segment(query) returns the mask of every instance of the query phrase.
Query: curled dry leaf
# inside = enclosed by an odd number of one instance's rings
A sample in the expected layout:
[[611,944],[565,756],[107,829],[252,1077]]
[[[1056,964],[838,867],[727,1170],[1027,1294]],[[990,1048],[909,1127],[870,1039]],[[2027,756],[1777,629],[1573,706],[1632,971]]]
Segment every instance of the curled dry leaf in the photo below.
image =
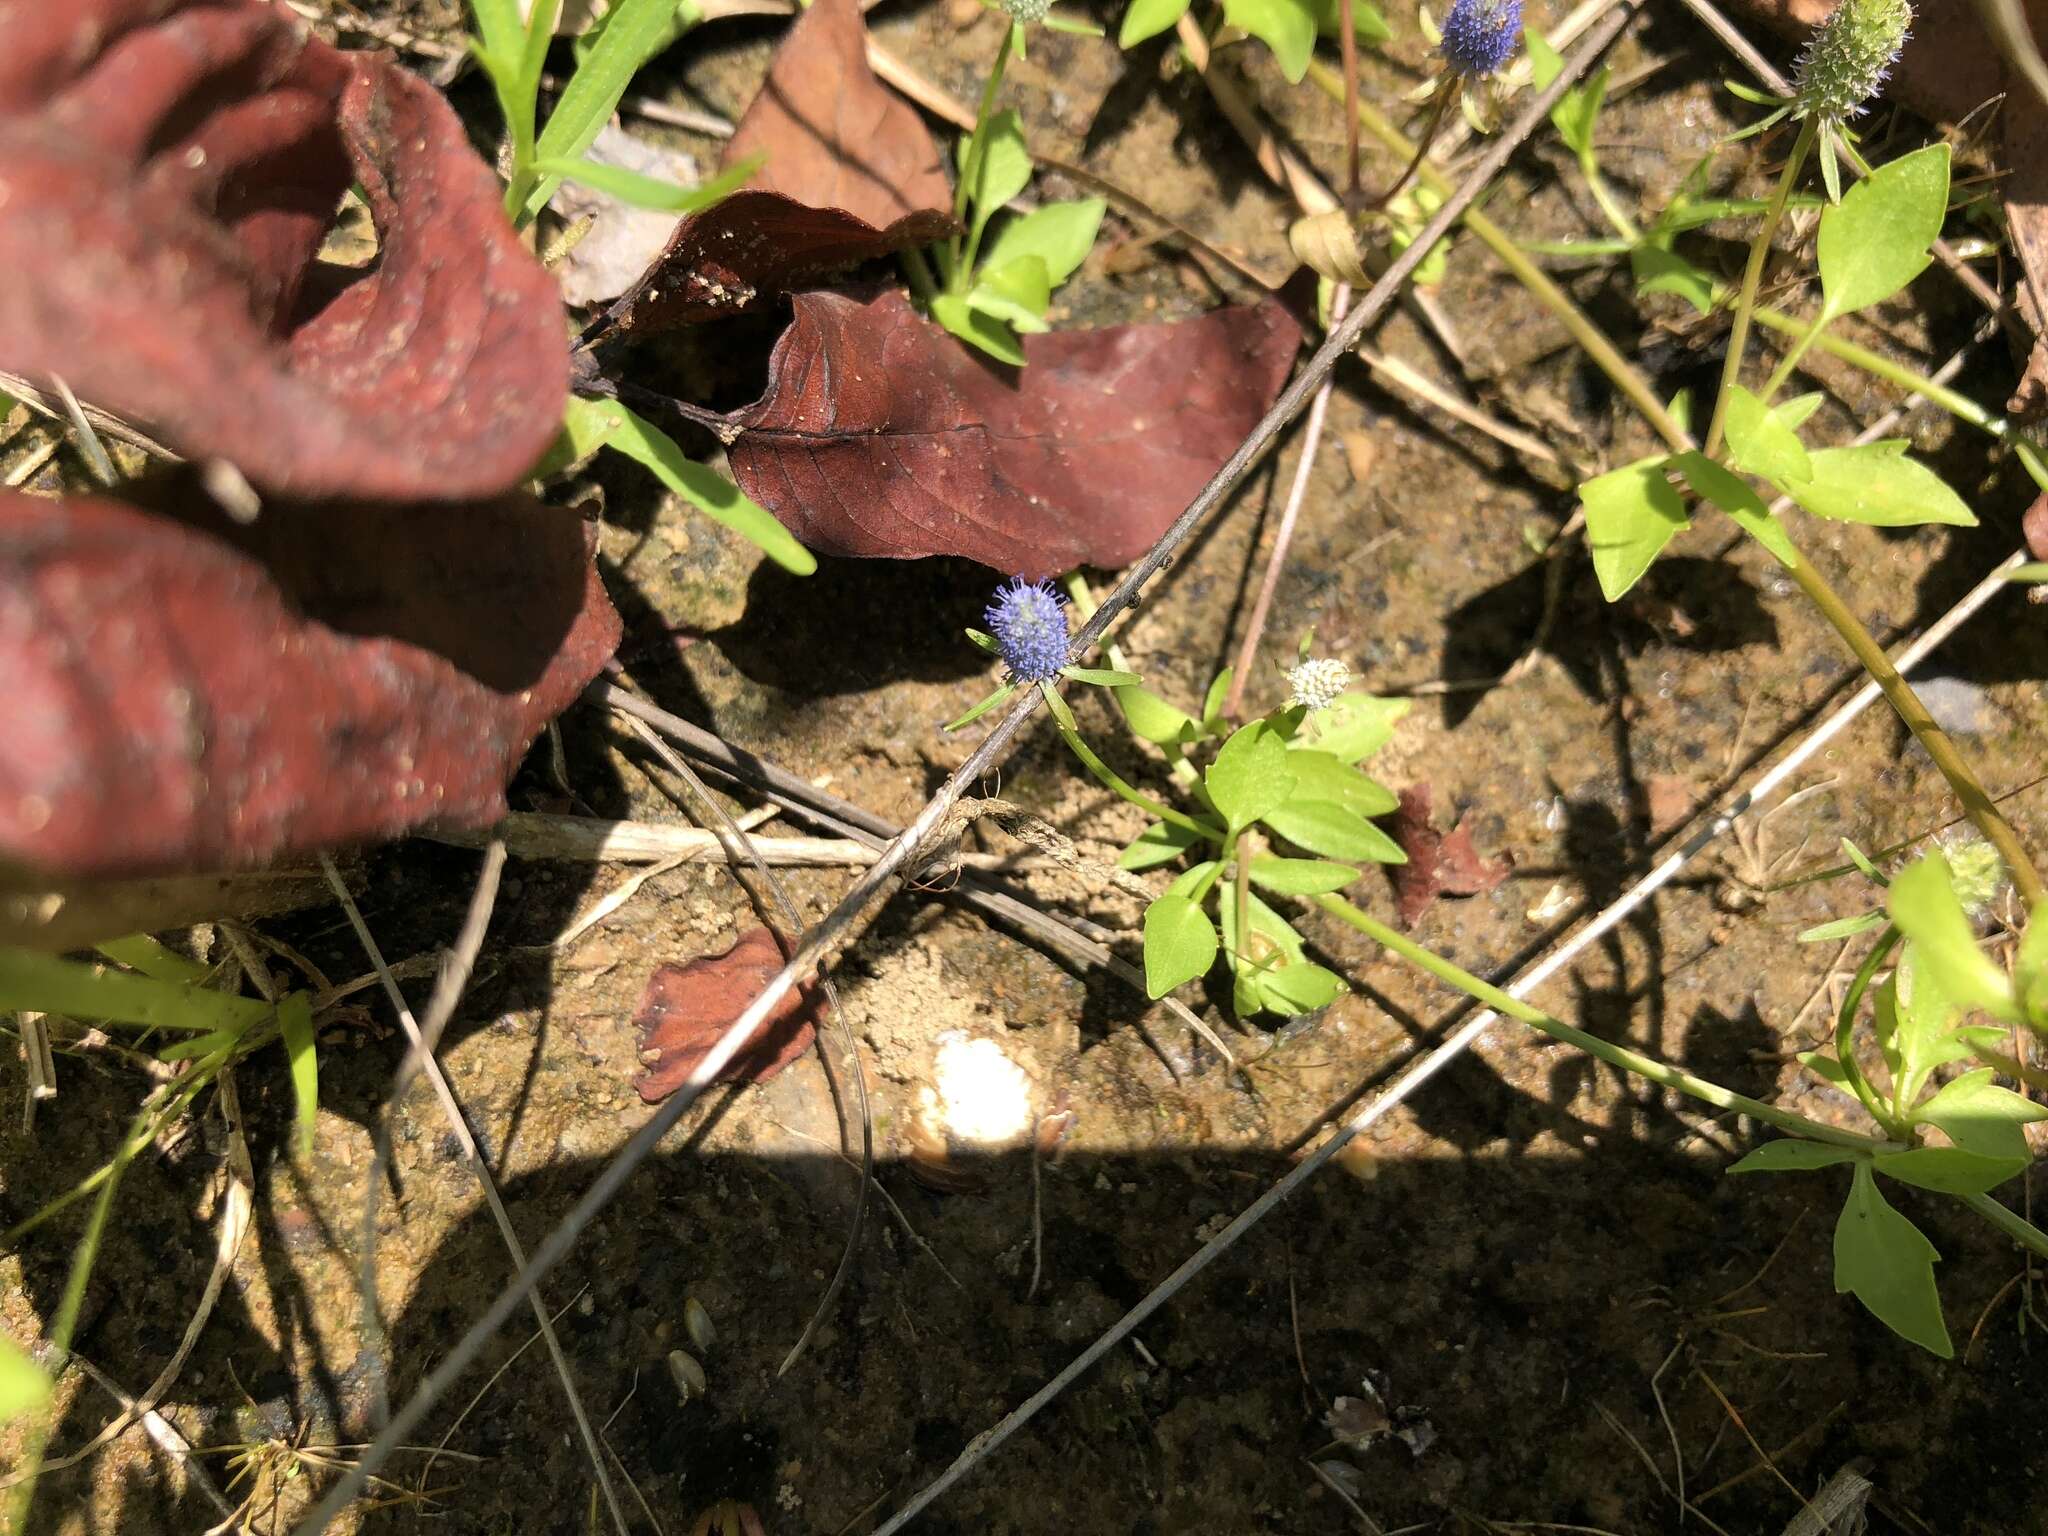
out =
[[[721,954],[661,965],[649,980],[635,1018],[645,1070],[634,1083],[644,1102],[656,1103],[680,1088],[700,1061],[786,962],[782,943],[766,927],[754,927]],[[718,1081],[766,1082],[800,1056],[813,1040],[821,999],[808,984],[790,993],[751,1041],[719,1074]]]
[[760,154],[767,159],[754,184],[815,208],[844,210],[872,227],[885,228],[912,214],[950,210],[953,196],[936,144],[913,108],[890,92],[875,76],[866,59],[867,35],[857,0],[814,0],[780,44],[765,82],[737,126],[723,158],[727,167]]
[[1390,868],[1402,925],[1411,928],[1439,896],[1472,896],[1492,891],[1502,883],[1513,868],[1511,859],[1483,860],[1472,843],[1469,828],[1461,825],[1450,833],[1438,833],[1432,822],[1432,788],[1427,782],[1401,791],[1392,835],[1407,857],[1407,863]]
[[505,814],[502,787],[543,725],[574,698],[616,646],[620,624],[599,584],[579,520],[522,497],[434,508],[326,505],[317,514],[272,504],[254,526],[238,527],[178,499],[179,516],[92,498],[53,502],[11,494],[0,498],[0,676],[7,679],[8,730],[0,736],[0,862],[55,876],[133,875],[256,865],[298,851],[396,835],[430,820],[484,826]]
[[732,418],[744,429],[728,453],[738,483],[814,551],[896,559],[950,553],[1035,579],[1082,565],[1123,566],[1150,546],[1263,414],[1285,379],[1299,342],[1299,327],[1279,304],[1223,308],[1185,322],[1034,335],[1024,340],[1028,367],[1012,372],[977,358],[892,291],[868,303],[822,291],[797,296],[794,321],[771,354],[767,394]]
[[[42,383],[61,375],[78,394],[139,423],[188,457],[228,459],[266,493],[311,498],[465,499],[500,494],[532,466],[556,435],[567,381],[567,351],[555,284],[511,232],[496,183],[440,94],[384,57],[330,49],[286,9],[252,0],[0,0],[0,366]],[[314,257],[350,185],[362,188],[380,236],[379,260],[359,272],[317,267]]]
[[949,213],[914,212],[880,229],[856,216],[836,209],[811,207],[775,192],[744,190],[681,222],[658,259],[606,316],[605,332],[639,338],[744,312],[786,292],[866,262],[942,238],[954,227]]

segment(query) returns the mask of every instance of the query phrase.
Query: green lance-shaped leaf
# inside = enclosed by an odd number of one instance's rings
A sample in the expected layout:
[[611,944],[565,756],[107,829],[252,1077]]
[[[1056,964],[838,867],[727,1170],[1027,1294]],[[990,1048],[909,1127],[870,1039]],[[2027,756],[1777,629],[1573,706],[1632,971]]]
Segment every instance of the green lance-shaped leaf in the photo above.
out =
[[1851,1188],[1838,1219],[1834,1240],[1835,1286],[1838,1293],[1854,1293],[1881,1322],[1906,1339],[1947,1360],[1954,1353],[1943,1318],[1933,1268],[1940,1255],[1922,1233],[1884,1199],[1869,1165],[1859,1161],[1854,1168]]
[[1817,240],[1817,255],[1824,295],[1822,323],[1886,300],[1907,287],[1929,263],[1946,214],[1950,175],[1950,150],[1946,144],[1934,144],[1882,165],[1822,214]]

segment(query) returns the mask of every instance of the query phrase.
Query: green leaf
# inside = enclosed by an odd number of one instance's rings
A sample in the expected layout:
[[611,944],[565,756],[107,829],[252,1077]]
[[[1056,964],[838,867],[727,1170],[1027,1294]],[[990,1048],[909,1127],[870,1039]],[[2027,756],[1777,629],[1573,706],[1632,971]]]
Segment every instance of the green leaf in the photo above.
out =
[[233,1047],[241,1040],[246,1031],[229,1029],[216,1031],[176,1041],[157,1049],[155,1053],[159,1060],[170,1062],[202,1059]]
[[1890,881],[1850,838],[1844,837],[1840,839],[1840,846],[1846,858],[1863,874],[1880,887],[1888,886]]
[[1116,688],[1115,696],[1132,731],[1142,739],[1163,747],[1171,747],[1190,737],[1195,730],[1195,721],[1150,690],[1141,686],[1130,685]]
[[1587,520],[1587,536],[1595,570],[1605,599],[1617,602],[1641,577],[1669,541],[1689,525],[1682,496],[1665,475],[1667,461],[1661,457],[1632,464],[1587,481],[1579,489]]
[[1887,440],[1873,443],[1815,450],[1809,455],[1813,478],[1786,483],[1783,487],[1806,511],[1820,517],[1879,526],[1911,526],[1932,523],[1974,527],[1978,521],[1965,503],[1929,467],[1907,456],[1905,440]]
[[1391,739],[1397,723],[1411,711],[1414,701],[1405,698],[1383,699],[1361,692],[1347,692],[1311,718],[1306,735],[1296,737],[1290,745],[1322,751],[1353,765],[1381,750]]
[[1184,871],[1169,884],[1167,893],[1197,899],[1206,892],[1221,870],[1221,863],[1213,858],[1197,862]]
[[1044,317],[1050,301],[1050,285],[1044,260],[1036,255],[1026,255],[997,268],[985,265],[964,297],[968,307],[1010,325],[1014,330],[1028,334],[1043,333],[1049,329]]
[[985,697],[960,716],[941,727],[942,731],[949,732],[960,729],[1006,702],[1015,693],[1017,684],[1007,682]]
[[1782,484],[1812,478],[1810,458],[1795,431],[1748,389],[1736,384],[1730,390],[1725,427],[1731,461],[1739,470]]
[[1907,287],[1928,264],[1946,214],[1950,175],[1950,150],[1946,144],[1934,144],[1882,165],[1843,195],[1839,204],[1822,212],[1817,240],[1817,256],[1824,294],[1823,318],[1847,314],[1881,302]]
[[1144,953],[1147,994],[1156,1000],[1183,983],[1205,974],[1214,961],[1219,947],[1215,927],[1201,907],[1183,895],[1167,894],[1156,899],[1148,906],[1144,920]]
[[1871,912],[1826,923],[1801,931],[1797,936],[1797,943],[1808,943],[1838,940],[1856,935],[1884,925],[1889,920],[1882,912]]
[[1903,1337],[1946,1360],[1954,1354],[1943,1319],[1933,1273],[1939,1255],[1923,1233],[1885,1201],[1867,1164],[1857,1163],[1850,1192],[1841,1212],[1834,1237],[1835,1286],[1838,1293],[1854,1293],[1881,1322]]
[[1764,1143],[1740,1159],[1727,1170],[1730,1174],[1804,1172],[1856,1161],[1859,1154],[1850,1148],[1790,1137]]
[[2014,983],[2028,1024],[2037,1030],[2048,1028],[2048,898],[2034,903],[2014,959]]
[[964,295],[939,294],[931,302],[931,317],[954,336],[1007,364],[1023,367],[1025,360],[1021,345],[1012,330],[1001,321],[969,305]]
[[1293,798],[1333,803],[1367,818],[1388,814],[1398,809],[1399,796],[1326,751],[1311,749],[1297,749],[1290,754],[1289,765],[1296,777]]
[[1715,284],[1711,276],[1696,264],[1647,238],[1629,249],[1629,255],[1632,274],[1641,293],[1670,293],[1684,300],[1703,316],[1715,307]]
[[2048,562],[2025,562],[2006,573],[2006,580],[2016,583],[2037,584],[2048,581]]
[[1189,10],[1190,0],[1133,0],[1124,15],[1118,36],[1119,46],[1125,49],[1175,27],[1181,16]]
[[[978,246],[980,234],[994,214],[1029,185],[1033,167],[1017,111],[1007,109],[989,118],[978,158],[971,155],[974,143],[971,138],[960,140],[958,156],[963,175],[969,179],[969,198],[973,209],[972,239]],[[970,166],[970,158],[978,162]]]
[[717,472],[688,459],[674,439],[617,401],[586,401],[581,411],[572,408],[565,420],[571,439],[595,431],[599,442],[651,470],[661,482],[703,513],[760,547],[769,558],[791,572],[807,576],[816,570],[816,560],[775,518]]
[[1042,261],[1050,288],[1061,286],[1080,267],[1094,243],[1107,205],[1102,198],[1052,203],[1024,215],[1005,220],[986,251],[985,268],[993,270],[1028,256]]
[[[1392,31],[1381,12],[1367,0],[1353,0],[1353,29],[1358,42],[1368,47],[1377,47],[1392,39]],[[1310,7],[1316,17],[1319,36],[1332,39],[1341,39],[1341,13],[1340,0],[1309,0]]]
[[1125,870],[1142,870],[1171,862],[1203,840],[1199,833],[1170,823],[1161,822],[1151,825],[1125,848],[1118,861]]
[[[1305,963],[1303,941],[1284,917],[1255,894],[1247,894],[1247,905],[1252,933],[1266,940],[1271,947],[1270,956],[1291,963]],[[1219,904],[1223,942],[1228,951],[1244,965],[1253,963],[1253,957],[1240,945],[1236,929],[1236,902],[1228,892]]]
[[2022,1125],[2048,1119],[2048,1109],[1993,1082],[1994,1070],[1987,1067],[1968,1072],[1943,1085],[1915,1114],[1915,1122],[1936,1126],[1959,1147],[1992,1159],[2026,1159],[2030,1154]]
[[1139,683],[1138,675],[1127,671],[1070,665],[1060,669],[1060,675],[1072,681],[1088,685],[1118,688]]
[[1923,1147],[1875,1155],[1873,1162],[1874,1171],[1901,1182],[1940,1193],[1964,1196],[1988,1193],[2027,1168],[2029,1158],[2024,1154],[2017,1157],[1992,1157],[1957,1147]]
[[[1594,157],[1593,136],[1598,113],[1604,97],[1609,71],[1604,66],[1586,82],[1567,91],[1551,110],[1550,119],[1560,138],[1584,162]],[[1523,33],[1537,90],[1546,89],[1562,69],[1563,59],[1542,34],[1529,27]]]
[[1771,407],[1771,413],[1783,427],[1795,433],[1799,430],[1823,402],[1824,396],[1818,390],[1784,400]]
[[[679,10],[676,0],[618,0],[606,14],[603,33],[574,74],[537,139],[536,156],[544,160],[570,160],[582,157],[612,114],[634,75],[659,51],[674,39]],[[543,180],[524,205],[519,222],[529,222],[551,199],[560,179],[552,175]]]
[[1233,832],[1239,831],[1286,803],[1295,790],[1296,778],[1284,739],[1263,720],[1244,725],[1230,736],[1204,774],[1204,784],[1210,798]]
[[1316,12],[1303,0],[1224,0],[1225,21],[1266,42],[1288,83],[1299,84],[1304,77],[1319,29]]
[[766,157],[754,155],[707,182],[688,188],[620,167],[577,157],[543,157],[535,166],[544,173],[591,187],[634,207],[680,213],[696,212],[717,202],[742,186],[760,167]]
[[992,636],[978,629],[969,627],[964,630],[965,636],[977,647],[992,655],[1000,655],[1000,645]]
[[1955,1020],[1956,1006],[1922,958],[1920,945],[1910,942],[1903,947],[1897,964],[1885,987],[1896,1013],[1898,1062],[1891,1067],[1897,1078],[1895,1102],[1901,1111],[1909,1108],[1918,1098],[1927,1076],[1936,1064],[1936,1046]]
[[1785,528],[1746,481],[1694,450],[1674,456],[1671,462],[1701,498],[1718,507],[1787,567],[1798,565],[1798,552]]
[[1838,1088],[1853,1093],[1854,1087],[1847,1072],[1834,1056],[1818,1051],[1806,1051],[1797,1054],[1798,1061],[1816,1076]]
[[1943,855],[1935,852],[1916,862],[1894,878],[1887,892],[1887,904],[1892,920],[1917,948],[1919,962],[1945,994],[1963,1008],[1983,1011],[2008,1020],[2018,1016],[2004,972],[1978,947],[1973,929],[1952,886],[1950,869]]
[[1307,851],[1330,858],[1392,864],[1407,863],[1406,856],[1392,838],[1366,818],[1337,804],[1296,798],[1261,818],[1265,826],[1288,842]]
[[40,1409],[50,1397],[51,1385],[47,1376],[30,1355],[5,1334],[0,1332],[0,1427]]
[[304,992],[294,992],[287,995],[278,1005],[278,1022],[283,1045],[288,1057],[295,1100],[299,1155],[308,1158],[314,1149],[318,1107],[318,1068],[311,995]]
[[1342,976],[1312,962],[1301,961],[1258,972],[1255,983],[1260,999],[1267,1011],[1292,1015],[1309,1013],[1328,1006],[1349,990]]
[[1220,734],[1221,712],[1234,672],[1232,667],[1224,667],[1212,682],[1204,698],[1202,720],[1205,729],[1212,733]]
[[1359,870],[1348,865],[1320,860],[1303,860],[1261,854],[1252,860],[1249,867],[1250,878],[1256,884],[1283,894],[1314,895],[1339,891],[1359,877]]

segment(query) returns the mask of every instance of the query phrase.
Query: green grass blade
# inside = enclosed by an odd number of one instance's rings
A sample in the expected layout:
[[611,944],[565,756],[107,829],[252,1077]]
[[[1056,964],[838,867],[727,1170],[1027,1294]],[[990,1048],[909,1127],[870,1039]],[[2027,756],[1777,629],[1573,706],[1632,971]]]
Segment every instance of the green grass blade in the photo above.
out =
[[293,992],[278,1005],[278,1023],[289,1061],[297,1112],[298,1150],[303,1158],[313,1151],[318,1105],[318,1076],[316,1047],[310,993]]
[[[537,140],[537,160],[578,159],[586,152],[614,110],[633,77],[669,38],[678,13],[677,0],[621,0],[607,15],[603,35],[568,84]],[[528,197],[515,222],[529,223],[550,200],[561,179],[550,174]]]
[[239,1031],[254,1027],[269,1018],[272,1005],[261,1000],[234,996],[187,984],[172,983],[21,949],[0,949],[0,1013],[33,1010],[110,1023],[202,1033],[218,1030]]

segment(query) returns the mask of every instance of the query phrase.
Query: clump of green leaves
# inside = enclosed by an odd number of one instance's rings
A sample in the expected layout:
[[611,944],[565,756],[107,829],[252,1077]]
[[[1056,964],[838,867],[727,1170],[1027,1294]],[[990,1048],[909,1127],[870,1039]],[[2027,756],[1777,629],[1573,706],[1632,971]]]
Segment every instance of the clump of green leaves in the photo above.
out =
[[1025,363],[1020,334],[1045,333],[1052,293],[1074,275],[1093,246],[1106,205],[1100,197],[1049,204],[1024,215],[1005,216],[983,249],[990,227],[1008,203],[1028,187],[1034,167],[1017,113],[991,110],[1010,55],[1024,53],[1026,19],[1063,31],[1100,35],[1092,25],[1057,16],[1036,5],[1031,16],[1015,16],[1003,37],[984,90],[974,131],[960,142],[954,217],[963,230],[931,249],[940,279],[935,291],[915,261],[910,269],[934,320],[957,338],[1015,367]]
[[1343,978],[1307,958],[1303,938],[1268,898],[1314,897],[1340,891],[1360,878],[1359,863],[1403,864],[1406,855],[1373,818],[1395,811],[1399,799],[1357,766],[1384,745],[1410,704],[1347,691],[1323,710],[1291,705],[1232,730],[1219,716],[1231,680],[1228,669],[1211,686],[1198,719],[1135,683],[1115,690],[1133,732],[1166,752],[1173,775],[1197,809],[1191,814],[1151,804],[1156,819],[1128,846],[1119,862],[1132,871],[1186,862],[1165,893],[1151,903],[1143,920],[1146,988],[1154,998],[1206,974],[1221,956],[1231,979],[1234,1010],[1242,1017],[1257,1013],[1302,1014],[1326,1006],[1347,990]]
[[1580,486],[1594,568],[1607,599],[1616,600],[1635,584],[1673,537],[1690,525],[1689,496],[1719,508],[1787,565],[1799,562],[1791,539],[1750,480],[1759,480],[1816,517],[1884,526],[1975,525],[1974,514],[1934,471],[1908,455],[1904,440],[1809,449],[1799,431],[1821,402],[1816,393],[1772,403],[1792,368],[1838,319],[1888,300],[1905,289],[1927,266],[1948,205],[1949,150],[1935,144],[1881,166],[1821,215],[1817,248],[1822,307],[1759,393],[1731,382],[1722,412],[1728,445],[1725,463],[1695,452],[1656,455],[1601,475]]
[[[1224,0],[1225,23],[1267,44],[1288,82],[1297,84],[1304,78],[1317,38],[1338,38],[1341,21],[1340,0]],[[1190,7],[1191,0],[1131,0],[1118,33],[1119,46],[1126,49],[1175,27]],[[1359,44],[1374,48],[1393,36],[1381,12],[1367,0],[1353,0],[1353,26]]]
[[[1914,862],[1886,884],[1882,928],[1839,1010],[1833,1051],[1803,1053],[1799,1059],[1814,1074],[1857,1100],[1892,1146],[1867,1151],[1789,1138],[1768,1143],[1733,1165],[1736,1173],[1806,1171],[1847,1164],[1853,1172],[1834,1238],[1836,1289],[1854,1294],[1893,1331],[1945,1358],[1953,1354],[1933,1276],[1939,1252],[1911,1220],[1886,1201],[1881,1180],[1960,1198],[2016,1234],[2048,1239],[1989,1198],[1992,1191],[2023,1173],[2032,1161],[2022,1127],[2048,1117],[2048,1109],[1992,1080],[2016,1065],[2004,1052],[2007,1026],[2018,1024],[2048,1035],[2048,902],[2037,908],[2021,941],[2011,975],[1980,946],[1965,900],[1983,883],[1981,868],[1967,868],[1962,878],[1940,852]],[[1941,1070],[1965,1062],[1969,1069],[1940,1081]],[[1981,865],[1981,854],[1965,853],[1966,862]],[[1885,877],[1859,860],[1880,884]]]

